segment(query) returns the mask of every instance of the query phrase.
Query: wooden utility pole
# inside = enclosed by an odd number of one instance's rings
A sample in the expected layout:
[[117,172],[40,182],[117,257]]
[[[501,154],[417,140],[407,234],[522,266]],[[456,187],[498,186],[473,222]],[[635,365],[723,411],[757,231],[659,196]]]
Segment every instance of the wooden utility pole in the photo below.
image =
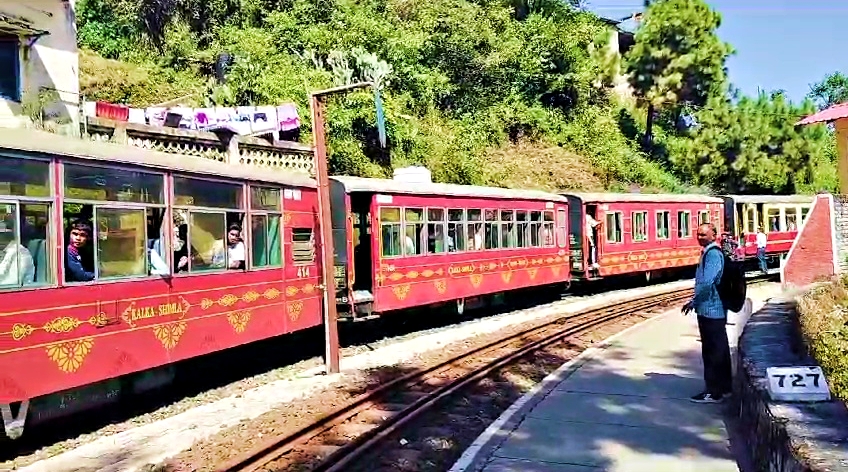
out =
[[316,177],[318,188],[318,209],[320,229],[320,240],[322,256],[323,290],[323,314],[325,330],[325,366],[328,374],[340,372],[340,364],[337,309],[336,302],[336,289],[334,276],[335,258],[335,253],[333,241],[327,154],[325,132],[324,107],[324,100],[328,95],[371,86],[371,82],[363,82],[312,93],[310,102],[312,115],[312,123],[314,146],[313,146],[316,169]]

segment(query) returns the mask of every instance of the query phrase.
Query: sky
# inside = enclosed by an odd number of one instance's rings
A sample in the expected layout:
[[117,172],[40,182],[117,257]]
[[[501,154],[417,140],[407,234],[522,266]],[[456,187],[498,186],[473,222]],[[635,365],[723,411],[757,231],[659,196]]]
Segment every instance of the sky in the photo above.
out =
[[[719,37],[732,45],[736,52],[727,62],[731,82],[745,94],[756,95],[759,91],[786,90],[791,100],[800,102],[809,91],[811,84],[821,81],[829,73],[839,71],[848,74],[848,3],[840,0],[705,0],[722,15],[722,24],[718,31]],[[642,9],[643,0],[589,0],[588,9],[601,16],[620,19]]]

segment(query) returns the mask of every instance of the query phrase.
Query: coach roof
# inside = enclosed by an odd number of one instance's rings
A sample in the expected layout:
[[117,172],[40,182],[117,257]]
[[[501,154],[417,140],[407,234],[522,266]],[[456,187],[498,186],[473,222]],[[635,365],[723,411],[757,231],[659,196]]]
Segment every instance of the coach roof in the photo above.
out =
[[210,159],[155,151],[128,145],[84,140],[31,129],[0,129],[0,155],[14,155],[18,153],[53,155],[88,160],[117,165],[124,164],[144,166],[155,169],[187,172],[195,174],[304,187],[316,187],[315,181],[307,175],[269,168],[255,167],[248,165],[228,164]]
[[778,204],[794,203],[795,204],[812,204],[815,198],[813,195],[723,195],[723,197],[730,198],[736,203],[744,204],[751,203]]
[[542,191],[466,185],[438,183],[412,183],[400,180],[368,178],[349,176],[333,176],[329,178],[342,184],[347,192],[363,192],[412,195],[438,195],[477,198],[498,198],[505,199],[555,201],[566,202],[565,198],[559,195]]
[[585,203],[605,203],[628,202],[650,202],[693,203],[723,203],[722,199],[708,195],[690,194],[658,194],[636,193],[562,193],[562,195],[575,197],[581,200]]

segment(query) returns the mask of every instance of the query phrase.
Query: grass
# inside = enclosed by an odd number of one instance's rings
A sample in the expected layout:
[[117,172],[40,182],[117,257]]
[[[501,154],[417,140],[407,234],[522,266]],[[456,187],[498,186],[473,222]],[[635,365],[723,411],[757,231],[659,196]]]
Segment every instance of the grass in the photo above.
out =
[[827,378],[832,394],[843,401],[848,399],[848,277],[841,277],[830,283],[814,288],[799,300],[799,310],[802,333],[807,348],[822,368]]

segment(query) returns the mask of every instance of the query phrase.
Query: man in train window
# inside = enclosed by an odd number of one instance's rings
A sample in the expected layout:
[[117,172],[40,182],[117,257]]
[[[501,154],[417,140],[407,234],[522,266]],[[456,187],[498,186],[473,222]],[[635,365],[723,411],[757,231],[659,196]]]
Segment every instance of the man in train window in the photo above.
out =
[[92,281],[95,277],[92,267],[86,268],[81,253],[81,252],[87,245],[92,233],[92,227],[87,223],[80,220],[75,220],[70,224],[69,243],[66,250],[66,280],[69,282],[75,282]]
[[596,260],[596,231],[601,222],[595,219],[587,212],[585,216],[585,231],[589,244],[589,263],[590,267],[597,269],[599,265]]
[[[231,224],[228,229],[227,236],[227,246],[226,250],[227,262],[227,269],[245,269],[245,247],[241,237],[241,227],[237,224]],[[212,260],[213,267],[220,267],[224,265],[224,258],[223,245],[215,249]]]

